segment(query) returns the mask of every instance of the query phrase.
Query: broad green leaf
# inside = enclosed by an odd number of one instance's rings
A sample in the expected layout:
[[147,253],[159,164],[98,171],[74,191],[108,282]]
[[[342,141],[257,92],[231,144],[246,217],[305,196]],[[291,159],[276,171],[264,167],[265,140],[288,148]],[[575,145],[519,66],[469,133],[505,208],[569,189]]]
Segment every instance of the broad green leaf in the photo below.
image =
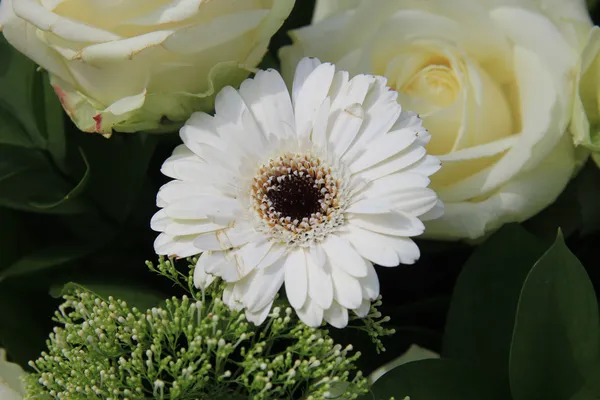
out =
[[85,155],[81,149],[79,149],[83,160],[86,166],[86,169],[84,174],[80,181],[63,197],[55,201],[47,202],[45,203],[33,201],[30,204],[40,210],[48,210],[55,209],[61,205],[66,203],[80,195],[84,190],[89,180],[90,172],[89,164]]
[[599,359],[599,348],[600,328],[597,299],[592,285],[585,270],[576,257],[568,249],[560,232],[554,245],[541,257],[531,270],[524,283],[519,299],[510,354],[510,381],[511,391],[515,400],[561,400],[569,398],[581,390],[589,374],[594,368]]
[[42,151],[14,146],[0,145],[0,206],[26,211],[59,214],[70,214],[84,212],[87,206],[80,198],[69,194],[77,187],[77,183],[72,184],[66,181],[52,165],[48,158]]
[[[576,393],[567,400],[597,400],[600,396],[598,392],[594,392],[590,387],[584,386]],[[596,379],[600,379],[598,376]]]
[[508,225],[496,233],[477,249],[465,265],[456,284],[448,316],[442,352],[443,357],[464,361],[489,368],[505,383],[504,390],[508,391],[508,374],[509,354],[516,311],[520,292],[527,275],[535,262],[543,252],[544,248],[537,239],[518,225]]
[[407,363],[388,372],[376,381],[371,389],[372,393],[360,399],[387,400],[392,396],[396,399],[404,399],[407,395],[412,400],[506,400],[498,389],[498,383],[487,370],[470,365],[466,363],[447,359],[431,359]]
[[85,154],[89,163],[90,177],[86,194],[105,215],[120,223],[126,220],[130,214],[146,178],[149,162],[154,151],[157,139],[153,136],[147,136],[141,133],[123,135],[115,134],[108,140],[99,135],[80,134],[74,134],[74,139]]
[[161,294],[153,290],[143,287],[136,287],[112,284],[92,283],[80,283],[70,282],[61,287],[55,287],[51,288],[50,293],[53,297],[58,297],[71,292],[76,289],[85,290],[93,293],[101,298],[106,299],[111,296],[116,299],[126,301],[129,306],[138,308],[141,312],[159,305],[166,299]]
[[[3,36],[0,36],[0,58],[2,62],[0,68],[0,111],[0,121],[5,122],[8,114],[15,120],[8,125],[0,124],[0,143],[7,143],[11,144],[26,143],[30,146],[42,149],[46,147],[46,141],[37,123],[37,119],[34,111],[39,91],[39,80],[40,72],[36,71],[36,65],[6,42]],[[20,130],[15,130],[14,126],[21,126]]]
[[439,354],[435,353],[428,349],[414,344],[412,344],[405,353],[390,362],[379,367],[368,376],[368,380],[371,385],[386,373],[402,365],[412,362],[427,359],[439,359]]
[[26,132],[26,129],[19,120],[0,104],[0,144],[9,145],[27,148],[36,148],[36,146],[30,139]]
[[67,148],[65,126],[65,114],[61,105],[50,84],[48,74],[44,73],[41,87],[43,91],[44,111],[44,115],[45,129],[47,141],[47,147],[54,160],[55,164],[64,172],[67,172],[66,167]]
[[30,274],[38,271],[62,266],[93,253],[99,247],[95,244],[90,244],[75,242],[68,242],[66,243],[55,243],[47,245],[32,252],[19,259],[10,266],[0,272],[0,281],[13,276]]

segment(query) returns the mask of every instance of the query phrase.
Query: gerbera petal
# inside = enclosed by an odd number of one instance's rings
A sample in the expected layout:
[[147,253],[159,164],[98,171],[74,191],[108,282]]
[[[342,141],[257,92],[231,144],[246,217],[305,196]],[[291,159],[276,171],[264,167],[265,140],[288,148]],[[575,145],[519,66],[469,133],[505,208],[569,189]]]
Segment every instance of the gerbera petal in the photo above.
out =
[[367,230],[363,229],[352,224],[348,225],[348,232],[345,236],[361,256],[379,265],[390,267],[397,266],[400,262],[400,258],[398,254],[392,246],[388,238],[392,238],[403,239],[396,237],[386,236]]
[[197,156],[186,146],[182,144],[175,147],[171,156],[167,158],[161,167],[161,171],[164,175],[174,179],[180,179],[174,170],[174,166],[176,165],[176,161],[184,159],[192,159]]
[[322,246],[316,244],[309,247],[309,254],[316,266],[320,267],[324,267],[324,266],[327,261],[327,256]]
[[198,254],[201,251],[192,244],[196,236],[193,235],[176,237],[178,236],[173,236],[163,233],[162,233],[154,240],[154,248],[156,253],[160,255],[166,255],[170,257],[184,258]]
[[242,310],[244,307],[239,298],[235,297],[234,290],[236,287],[236,283],[229,283],[225,285],[223,293],[223,303],[233,310],[236,311]]
[[[369,143],[376,138],[388,132],[390,127],[394,124],[400,112],[400,106],[395,100],[393,101],[385,101],[383,105],[378,105],[374,110],[366,109],[363,123],[357,139],[346,154],[346,159],[350,161],[354,160],[357,156],[365,152]],[[364,103],[362,108],[365,109]]]
[[439,171],[442,166],[442,164],[438,158],[430,155],[427,155],[418,161],[407,168],[405,172],[417,173],[426,176],[430,176]]
[[256,325],[261,325],[267,318],[272,307],[273,301],[271,302],[261,309],[254,312],[247,309],[245,310],[246,319]]
[[[349,79],[349,73],[346,71],[337,71],[334,75],[330,87],[329,92],[329,96],[331,99],[332,103],[341,95],[345,94],[348,85]],[[336,109],[339,109],[339,105],[336,104]]]
[[349,213],[366,214],[380,214],[387,213],[393,210],[393,205],[388,201],[380,199],[371,199],[366,199],[360,200],[351,204],[345,211]]
[[368,93],[363,103],[363,107],[365,111],[365,120],[358,140],[353,148],[349,153],[354,153],[364,145],[369,143],[372,140],[392,130],[400,117],[402,108],[397,101],[398,94],[394,91],[389,90],[386,79],[382,77],[375,77],[375,81]]
[[[226,141],[230,149],[240,148],[240,153],[260,155],[261,150],[266,146],[266,138],[243,99],[239,92],[229,86],[222,89],[217,96],[215,100],[215,110],[214,123],[218,132]],[[242,146],[235,146],[237,141]]]
[[297,249],[290,252],[285,262],[285,288],[287,297],[290,304],[293,308],[298,309],[302,307],[306,301],[308,292],[307,261],[303,250]]
[[201,156],[203,149],[200,144],[209,145],[222,151],[226,151],[227,149],[226,143],[219,136],[212,116],[202,113],[194,113],[186,123],[180,130],[180,136],[184,144],[197,156]]
[[[227,194],[227,192],[223,193],[223,188],[234,183],[233,175],[228,171],[222,168],[203,162],[199,158],[176,161],[172,170],[181,181],[189,186],[199,186],[205,188],[195,190],[204,194]],[[161,199],[165,199],[170,193],[161,193]],[[186,196],[183,194],[179,195],[187,197],[191,195]]]
[[330,97],[326,97],[316,113],[312,133],[311,139],[314,144],[319,148],[327,152],[328,145],[327,147],[328,142],[327,133],[328,121],[331,103]]
[[334,302],[330,307],[324,310],[324,314],[323,316],[326,322],[335,327],[339,329],[345,328],[348,323],[348,310],[340,305]]
[[331,267],[332,275],[332,279],[334,290],[334,299],[341,305],[349,309],[359,308],[363,298],[361,287],[358,279],[349,275],[340,268],[336,266]]
[[356,277],[363,277],[367,275],[367,263],[356,251],[346,239],[335,235],[330,235],[323,243],[322,245],[331,263],[335,266],[343,270],[350,275]]
[[169,223],[162,231],[168,234],[176,236],[200,234],[225,229],[226,225],[216,224],[207,219],[187,220],[173,219],[169,218]]
[[334,75],[335,69],[333,65],[325,63],[317,66],[311,74],[305,79],[297,83],[302,86],[296,88],[296,82],[294,82],[294,92],[298,93],[294,100],[295,124],[297,134],[301,137],[308,137],[313,125],[315,115],[327,95]]
[[243,266],[240,265],[230,252],[226,251],[205,251],[200,256],[197,264],[197,268],[201,268],[207,273],[218,276],[227,282],[234,282],[238,281],[250,272],[243,269]]
[[353,309],[353,310],[358,317],[363,318],[367,316],[370,310],[371,305],[371,301],[364,299],[359,308]]
[[390,196],[386,197],[386,200],[392,204],[394,209],[415,216],[419,216],[429,211],[437,204],[438,200],[436,193],[432,189],[426,188],[412,188],[397,192]]
[[428,221],[433,220],[439,218],[444,215],[445,206],[444,205],[441,200],[438,200],[435,206],[427,212],[419,216],[420,221]]
[[219,191],[215,187],[208,184],[200,184],[195,182],[175,180],[176,181],[171,181],[163,185],[159,190],[157,197],[157,206],[162,207],[166,207],[168,204],[190,197],[209,195],[218,195]]
[[235,256],[238,261],[242,266],[243,270],[249,271],[257,267],[259,264],[269,252],[273,244],[265,238],[264,240],[260,241],[256,241],[247,243],[241,247],[236,252]]
[[150,224],[152,230],[160,232],[164,232],[171,220],[171,219],[166,213],[164,210],[160,210],[155,214],[153,215],[151,219]]
[[298,64],[294,76],[292,92],[292,98],[293,104],[296,104],[298,95],[299,95],[303,87],[306,80],[321,63],[318,58],[314,58],[304,57]]
[[246,104],[265,135],[272,134],[280,134],[283,126],[294,127],[294,115],[288,90],[283,80],[277,71],[271,69],[257,72],[254,79],[249,79],[242,83],[240,87],[240,94]]
[[352,104],[362,104],[366,97],[371,87],[377,79],[371,75],[360,74],[355,76],[345,85],[341,88],[338,95],[334,97],[332,95],[332,111],[345,109]]
[[241,246],[254,240],[259,241],[264,237],[249,226],[242,228],[236,227],[221,229],[216,231],[198,235],[194,243],[195,246],[202,250],[225,250]]
[[333,286],[329,266],[325,264],[317,265],[314,260],[313,256],[310,254],[306,254],[306,260],[308,280],[308,294],[322,309],[327,309],[331,306],[333,299]]
[[240,208],[239,202],[235,199],[223,196],[207,195],[202,196],[187,197],[170,204],[164,209],[167,215],[172,218],[189,219],[199,219],[208,218],[208,216],[221,214],[234,216]]
[[363,198],[368,198],[383,199],[394,194],[399,191],[412,188],[423,188],[429,186],[430,180],[426,175],[410,172],[399,172],[384,177],[371,182],[364,188],[358,197]]
[[332,149],[337,156],[337,157],[342,158],[355,138],[363,122],[364,113],[360,104],[354,103],[340,111],[336,118],[332,122],[328,142],[328,148]]
[[282,257],[287,251],[287,247],[283,245],[279,244],[273,244],[270,249],[257,266],[257,268],[264,268],[268,267],[272,265]]
[[323,318],[323,309],[316,304],[311,298],[307,298],[306,302],[302,308],[296,310],[298,316],[303,323],[310,327],[317,328],[322,324]]
[[249,309],[254,310],[261,309],[273,299],[283,284],[285,273],[285,258],[281,258],[271,266],[260,270],[256,269],[249,278],[249,284],[248,289],[244,297],[244,303]]
[[402,152],[386,159],[385,160],[362,171],[355,170],[351,167],[350,169],[352,173],[358,173],[360,177],[369,181],[374,180],[399,171],[419,161],[426,155],[426,151],[423,147],[413,144]]
[[394,211],[384,214],[350,214],[351,223],[355,225],[374,232],[391,235],[408,237],[415,236],[422,234],[425,228],[422,222],[416,217],[398,211]]
[[365,152],[360,155],[356,160],[350,164],[350,168],[355,172],[361,171],[374,165],[386,160],[404,150],[413,143],[417,137],[413,131],[407,130],[399,130],[401,131],[391,132],[389,134],[380,136],[367,145]]
[[203,291],[210,286],[210,284],[217,278],[213,275],[207,274],[203,267],[198,265],[200,258],[199,258],[194,269],[193,282],[194,280],[194,286],[199,289]]
[[365,277],[359,279],[362,291],[362,297],[371,300],[375,300],[379,296],[380,286],[378,278],[375,270],[373,265],[369,261],[367,270],[368,272]]

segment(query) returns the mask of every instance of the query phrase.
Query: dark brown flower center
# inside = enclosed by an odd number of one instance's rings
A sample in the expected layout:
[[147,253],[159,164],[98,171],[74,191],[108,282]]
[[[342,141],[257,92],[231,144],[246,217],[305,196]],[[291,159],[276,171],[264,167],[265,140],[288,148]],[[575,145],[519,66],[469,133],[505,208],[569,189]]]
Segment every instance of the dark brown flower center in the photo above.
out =
[[323,198],[323,193],[320,192],[319,187],[312,176],[303,173],[300,177],[297,172],[290,174],[269,178],[269,187],[266,193],[266,197],[272,204],[273,210],[283,216],[289,217],[293,220],[298,220],[300,221],[304,218],[309,218],[316,213],[322,211],[320,202]]
[[343,220],[339,195],[341,182],[337,178],[330,167],[322,163],[320,159],[310,154],[286,153],[281,156],[270,160],[259,168],[253,180],[251,191],[251,202],[254,210],[262,225],[265,232],[275,239],[290,243],[304,243],[321,238],[334,227],[340,225]]

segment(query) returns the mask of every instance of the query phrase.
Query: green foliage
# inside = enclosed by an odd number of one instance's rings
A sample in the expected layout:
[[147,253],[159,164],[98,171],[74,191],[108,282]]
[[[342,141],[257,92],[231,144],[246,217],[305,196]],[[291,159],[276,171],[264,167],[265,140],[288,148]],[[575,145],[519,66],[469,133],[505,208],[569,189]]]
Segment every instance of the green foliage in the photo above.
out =
[[568,399],[580,390],[586,383],[586,379],[596,365],[600,365],[600,328],[596,295],[585,270],[564,244],[560,233],[556,242],[538,261],[529,272],[523,285],[516,312],[510,355],[509,373],[511,390],[515,400],[536,399]]
[[[123,285],[132,273],[121,269],[129,261],[122,256],[142,258],[129,265],[141,265],[136,271],[145,271],[141,263],[149,254],[138,255],[151,243],[148,222],[153,210],[156,190],[147,180],[148,167],[158,141],[141,133],[134,135],[116,135],[112,140],[78,131],[67,118],[49,82],[48,74],[14,49],[0,36],[0,193],[0,291],[3,303],[0,307],[0,347],[6,347],[10,356],[22,363],[39,353],[44,343],[44,335],[38,335],[48,328],[54,303],[48,296],[49,286],[60,286],[83,275],[83,281],[98,284],[96,269],[101,256],[111,259],[102,266],[104,283]],[[16,328],[11,321],[15,318],[21,323]],[[30,335],[18,334],[21,330],[30,331]],[[28,319],[30,314],[39,320]],[[29,340],[21,340],[26,335]]]
[[168,399],[327,399],[342,386],[343,398],[352,399],[366,392],[366,380],[355,366],[360,353],[351,354],[352,346],[343,347],[335,343],[326,330],[308,327],[299,321],[290,307],[275,307],[264,324],[258,327],[247,322],[242,311],[231,310],[220,300],[224,286],[222,282],[214,283],[202,293],[193,289],[192,269],[188,275],[179,272],[171,260],[163,260],[156,266],[149,264],[150,268],[190,292],[190,296],[173,297],[160,306],[143,311],[111,296],[104,298],[80,286],[71,284],[54,319],[58,324],[47,343],[48,351],[30,365],[37,371],[27,377],[28,398],[89,399],[145,398]]
[[467,400],[471,399],[502,400],[506,399],[497,390],[497,384],[492,375],[485,371],[468,364],[448,359],[431,359],[412,362],[400,366],[387,373],[377,380],[371,389],[374,395],[363,396],[363,399],[386,400],[392,397],[403,399],[406,394],[412,400]]
[[511,225],[502,229],[477,249],[464,266],[455,287],[453,297],[447,319],[442,352],[443,356],[491,369],[504,383],[504,388],[508,387],[508,363],[517,306],[523,283],[532,266],[544,252],[544,247],[538,239],[517,225]]
[[504,228],[476,250],[465,266],[456,286],[448,317],[441,359],[417,361],[399,366],[386,374],[373,385],[372,390],[375,399],[409,396],[414,400],[454,399],[575,400],[590,400],[600,397],[600,328],[597,299],[586,271],[567,247],[560,232],[553,245],[545,252],[539,240],[516,225]]

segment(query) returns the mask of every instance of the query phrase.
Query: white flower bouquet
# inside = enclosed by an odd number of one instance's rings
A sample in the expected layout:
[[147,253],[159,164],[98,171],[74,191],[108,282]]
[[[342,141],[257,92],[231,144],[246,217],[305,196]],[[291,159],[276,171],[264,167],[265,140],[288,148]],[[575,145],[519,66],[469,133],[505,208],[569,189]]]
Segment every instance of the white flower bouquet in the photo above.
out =
[[580,400],[600,398],[600,316],[595,288],[600,285],[595,247],[600,237],[600,136],[600,45],[600,11],[581,0],[235,0],[0,0],[0,395],[0,399],[103,399],[224,400],[229,399]]

